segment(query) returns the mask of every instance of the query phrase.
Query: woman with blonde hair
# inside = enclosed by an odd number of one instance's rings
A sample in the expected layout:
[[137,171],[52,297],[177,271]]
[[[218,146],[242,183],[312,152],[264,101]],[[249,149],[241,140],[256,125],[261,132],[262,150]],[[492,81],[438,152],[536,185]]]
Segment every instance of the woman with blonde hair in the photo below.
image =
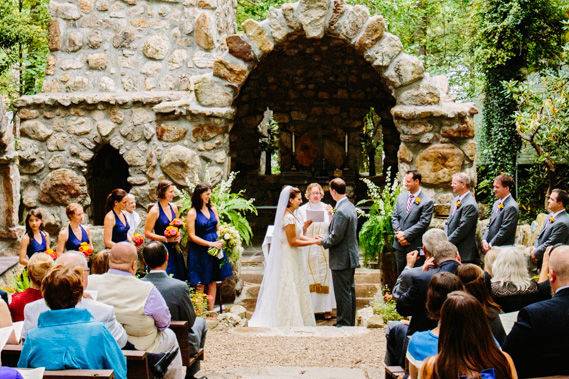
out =
[[15,322],[24,320],[24,309],[25,305],[42,298],[41,289],[40,291],[42,280],[53,265],[53,260],[47,253],[36,253],[29,259],[27,267],[29,279],[30,279],[30,287],[22,292],[13,295],[12,300],[9,306],[13,321]]
[[502,247],[492,266],[491,293],[494,299],[504,312],[512,312],[517,311],[532,303],[551,298],[549,282],[546,276],[542,276],[538,282],[531,279],[528,269],[528,264],[529,256],[512,246],[507,247]]
[[[328,319],[332,317],[332,310],[336,308],[336,304],[332,281],[332,275],[329,265],[329,251],[320,245],[311,245],[304,248],[306,252],[306,263],[308,274],[308,280],[312,306],[315,314],[324,314],[324,318]],[[323,235],[327,233],[333,207],[321,201],[324,195],[323,188],[317,183],[310,183],[306,189],[305,196],[309,201],[298,209],[298,214],[300,219],[306,227],[303,234],[308,238],[312,238]],[[312,222],[308,216],[310,214],[318,214],[322,215],[322,221]]]

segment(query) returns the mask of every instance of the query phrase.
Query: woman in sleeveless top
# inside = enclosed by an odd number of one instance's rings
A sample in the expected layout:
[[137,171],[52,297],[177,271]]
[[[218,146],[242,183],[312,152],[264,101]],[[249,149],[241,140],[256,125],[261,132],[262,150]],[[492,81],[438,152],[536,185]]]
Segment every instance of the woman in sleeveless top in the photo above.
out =
[[165,180],[158,182],[157,191],[158,202],[152,206],[147,216],[145,224],[145,235],[148,239],[163,242],[168,250],[168,265],[166,270],[168,274],[172,274],[174,278],[184,281],[186,280],[186,269],[183,255],[177,249],[177,245],[180,240],[180,236],[173,238],[168,238],[164,236],[165,229],[178,214],[178,210],[176,205],[171,203],[175,194],[175,187],[172,182]]
[[440,315],[439,348],[438,354],[426,360],[420,370],[419,377],[423,379],[464,378],[476,377],[502,379],[517,379],[517,373],[511,357],[500,349],[493,337],[485,312],[480,302],[474,296],[462,291],[450,292],[443,304]]
[[128,235],[129,225],[124,213],[123,212],[126,206],[127,197],[126,199],[127,192],[122,189],[114,189],[107,198],[106,205],[107,214],[105,215],[104,222],[103,236],[105,248],[109,249],[116,243],[127,241],[128,242],[132,242]]
[[78,251],[81,244],[85,242],[92,246],[91,243],[90,232],[88,228],[82,226],[84,212],[82,206],[77,203],[70,203],[66,208],[66,214],[69,220],[68,227],[61,230],[58,236],[56,252],[59,257],[64,251]]
[[226,278],[232,276],[232,267],[224,252],[222,258],[215,257],[209,254],[208,249],[213,248],[222,249],[223,245],[218,239],[217,229],[219,220],[216,209],[212,205],[210,201],[211,189],[208,185],[198,184],[194,190],[192,197],[192,207],[188,213],[187,222],[188,235],[190,240],[188,255],[188,281],[191,285],[196,287],[198,291],[203,293],[207,285],[208,306],[211,311],[214,307],[217,289],[217,281],[221,281]]
[[50,235],[44,230],[42,213],[37,209],[33,209],[28,212],[25,221],[26,232],[20,243],[19,258],[19,263],[26,266],[30,257],[37,252],[44,252],[50,247]]

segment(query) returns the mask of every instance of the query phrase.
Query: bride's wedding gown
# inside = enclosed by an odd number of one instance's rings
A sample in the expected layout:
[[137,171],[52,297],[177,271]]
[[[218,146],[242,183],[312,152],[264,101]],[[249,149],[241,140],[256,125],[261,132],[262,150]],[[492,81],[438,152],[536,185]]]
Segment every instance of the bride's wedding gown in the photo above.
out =
[[290,246],[284,234],[284,227],[291,224],[295,225],[297,236],[301,236],[302,228],[297,217],[287,211],[282,221],[281,230],[275,230],[272,243],[279,243],[280,246],[271,247],[268,260],[265,267],[265,271],[254,314],[249,322],[249,326],[256,327],[262,326],[267,327],[289,327],[312,326],[316,325],[314,313],[312,308],[305,264],[306,257],[304,249]]

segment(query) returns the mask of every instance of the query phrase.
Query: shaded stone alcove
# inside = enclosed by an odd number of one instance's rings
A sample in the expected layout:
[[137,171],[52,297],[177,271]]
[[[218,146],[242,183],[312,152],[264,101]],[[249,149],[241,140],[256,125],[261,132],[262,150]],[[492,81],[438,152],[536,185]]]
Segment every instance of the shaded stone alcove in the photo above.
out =
[[[343,175],[355,186],[358,176],[361,146],[360,135],[365,115],[372,106],[380,113],[382,120],[385,155],[385,167],[391,167],[393,172],[397,170],[397,153],[399,146],[399,134],[393,123],[390,111],[396,102],[389,89],[378,74],[349,43],[333,36],[310,40],[299,33],[290,35],[265,57],[248,78],[235,101],[236,117],[230,136],[231,168],[241,173],[242,181],[264,183],[258,187],[266,195],[267,186],[272,184],[277,192],[283,184],[290,184],[302,175],[307,180],[328,180],[337,169],[343,170]],[[267,107],[273,111],[273,119],[279,123],[279,147],[281,178],[268,178],[259,174],[259,157],[261,153],[257,128]],[[276,200],[273,195],[260,197],[264,203],[270,204]],[[295,148],[294,155],[292,150],[293,132]]]
[[129,173],[129,165],[123,158],[117,149],[108,144],[104,144],[98,149],[89,163],[86,177],[91,201],[90,214],[93,224],[102,226],[105,213],[106,198],[113,189],[117,188],[121,188],[128,192],[132,186],[128,181]]

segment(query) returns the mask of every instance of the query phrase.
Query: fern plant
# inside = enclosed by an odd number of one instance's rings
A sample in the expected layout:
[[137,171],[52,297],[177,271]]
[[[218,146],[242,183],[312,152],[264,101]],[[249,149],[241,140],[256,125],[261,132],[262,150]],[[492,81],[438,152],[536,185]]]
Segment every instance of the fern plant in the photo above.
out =
[[29,288],[31,284],[30,281],[27,268],[22,271],[21,275],[17,276],[16,278],[15,285],[15,289],[17,293],[22,292]]
[[[397,197],[400,192],[400,186],[397,179],[393,180],[392,185],[387,185],[382,188],[376,185],[370,180],[366,178],[361,179],[367,186],[369,199],[358,202],[357,206],[371,204],[369,212],[364,214],[368,219],[362,226],[359,236],[359,242],[363,252],[364,264],[367,265],[371,262],[377,261],[380,256],[392,245],[394,233],[391,222],[392,214],[396,204]],[[387,183],[391,182],[391,174],[388,168],[386,177]]]
[[[254,198],[246,199],[244,196],[245,191],[231,192],[231,188],[237,174],[237,172],[231,172],[227,179],[223,180],[212,189],[211,201],[216,207],[221,223],[229,224],[237,230],[243,242],[249,246],[253,234],[251,227],[247,219],[246,214],[252,214],[257,215],[257,210],[254,204]],[[183,190],[181,194],[179,203],[180,217],[185,218],[185,216],[192,206],[191,203],[191,190]],[[187,245],[187,238],[186,228],[182,227],[182,245]]]

